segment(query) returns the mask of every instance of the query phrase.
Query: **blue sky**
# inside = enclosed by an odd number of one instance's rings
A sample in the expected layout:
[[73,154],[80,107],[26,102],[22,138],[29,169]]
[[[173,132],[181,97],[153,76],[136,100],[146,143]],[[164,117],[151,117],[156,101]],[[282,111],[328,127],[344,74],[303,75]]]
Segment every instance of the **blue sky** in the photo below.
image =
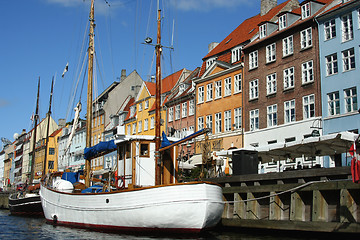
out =
[[[25,128],[27,132],[32,128],[31,115],[35,111],[37,84],[39,76],[41,80],[40,93],[40,117],[44,118],[48,109],[51,79],[55,77],[55,82],[52,115],[55,120],[66,117],[68,122],[73,116],[71,100],[74,95],[75,102],[79,101],[80,90],[83,80],[83,72],[79,74],[84,56],[80,54],[87,44],[84,37],[85,31],[88,27],[89,0],[0,0],[0,79],[1,83],[0,102],[0,137],[5,137],[13,141],[13,133],[19,133]],[[96,30],[95,43],[97,60],[95,64],[97,72],[95,93],[99,94],[120,76],[121,69],[126,69],[127,75],[135,69],[145,81],[155,72],[154,47],[142,45],[144,37],[151,36],[156,42],[156,0],[96,0],[95,11]],[[208,44],[212,42],[219,42],[229,34],[244,20],[260,12],[260,0],[166,0],[161,5],[163,17],[162,44],[166,46],[173,45],[174,51],[164,50],[163,63],[163,77],[183,68],[192,70],[201,65],[203,57],[207,54]],[[67,62],[69,63],[69,69],[64,78],[60,76]],[[79,81],[77,93],[73,94],[76,81]],[[86,102],[85,86],[81,99]],[[85,103],[81,116],[85,115]],[[279,4],[285,0],[278,0]]]

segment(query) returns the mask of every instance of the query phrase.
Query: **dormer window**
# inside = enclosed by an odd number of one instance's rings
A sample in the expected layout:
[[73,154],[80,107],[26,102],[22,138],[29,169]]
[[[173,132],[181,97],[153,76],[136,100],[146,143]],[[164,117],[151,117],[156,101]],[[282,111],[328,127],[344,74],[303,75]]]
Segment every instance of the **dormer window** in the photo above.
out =
[[207,60],[206,61],[206,69],[208,69],[216,59],[216,57],[212,57],[214,58],[211,58]]
[[264,24],[260,26],[259,29],[260,34],[260,38],[262,38],[266,37],[267,33],[266,35],[267,32],[266,29],[267,31],[266,24]]
[[179,87],[179,94],[183,93],[185,90],[185,84],[181,84]]
[[240,61],[241,57],[241,53],[242,47],[240,46],[241,47],[237,47],[233,49],[232,50],[232,61],[230,62],[234,63]]
[[281,30],[287,27],[286,20],[286,14],[285,14],[279,17],[279,30]]
[[301,9],[302,19],[304,19],[310,17],[310,3],[308,3],[304,4],[302,7],[301,5]]

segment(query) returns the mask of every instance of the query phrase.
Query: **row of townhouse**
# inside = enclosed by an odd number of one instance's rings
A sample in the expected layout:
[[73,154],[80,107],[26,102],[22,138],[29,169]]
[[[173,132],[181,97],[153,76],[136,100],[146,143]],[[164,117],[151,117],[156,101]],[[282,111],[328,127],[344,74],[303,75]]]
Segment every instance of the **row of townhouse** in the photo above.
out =
[[[196,87],[196,131],[205,127],[211,128],[210,145],[212,151],[233,148],[261,147],[272,144],[299,140],[319,134],[326,134],[343,131],[359,132],[360,118],[358,111],[359,77],[360,2],[339,0],[306,0],[300,3],[290,0],[278,5],[276,1],[262,0],[261,5],[261,13],[244,21],[230,34],[204,57],[199,77],[194,80]],[[318,164],[322,166],[347,165],[346,158],[337,155],[331,162],[329,158],[303,159],[292,159],[274,164],[265,164],[259,167],[259,171],[266,172],[270,168],[283,170],[288,165],[308,165]],[[201,149],[196,147],[196,153],[201,153]]]

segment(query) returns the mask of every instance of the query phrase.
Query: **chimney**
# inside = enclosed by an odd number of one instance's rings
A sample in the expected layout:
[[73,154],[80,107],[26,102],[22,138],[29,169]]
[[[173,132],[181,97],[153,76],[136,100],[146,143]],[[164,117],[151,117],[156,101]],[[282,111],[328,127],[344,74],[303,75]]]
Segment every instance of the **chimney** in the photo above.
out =
[[266,14],[273,8],[277,6],[277,0],[261,0],[261,9],[260,13],[261,15],[262,16]]
[[209,44],[208,47],[208,53],[209,53],[220,43],[214,42],[213,42]]
[[126,69],[122,69],[121,72],[120,82],[121,81],[123,81],[126,77]]
[[155,76],[153,74],[151,77],[150,83],[151,82],[155,83]]
[[59,129],[65,127],[66,123],[66,120],[64,119],[59,119],[58,122],[58,127]]

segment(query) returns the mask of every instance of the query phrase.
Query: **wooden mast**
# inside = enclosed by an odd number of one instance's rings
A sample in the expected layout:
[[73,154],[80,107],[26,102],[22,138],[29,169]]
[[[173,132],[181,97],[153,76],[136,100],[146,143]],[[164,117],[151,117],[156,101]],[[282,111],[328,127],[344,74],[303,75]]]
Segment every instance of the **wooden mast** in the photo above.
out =
[[160,112],[161,104],[161,54],[162,50],[161,41],[161,11],[159,5],[159,0],[158,2],[158,8],[157,31],[157,43],[155,47],[156,51],[156,90],[155,109],[156,107],[155,114],[155,159],[156,163],[155,176],[155,185],[160,185],[161,183],[161,164],[160,151],[159,151],[161,144],[161,137],[160,133],[161,121],[161,116]]
[[[94,13],[94,0],[91,0],[91,6],[89,19],[90,23],[89,39],[88,58],[88,72],[87,95],[87,104],[86,127],[86,146],[87,148],[91,147],[91,139],[92,131],[91,133],[92,125],[92,98],[93,92],[92,88],[93,84],[93,68],[94,46],[94,30],[95,26]],[[85,185],[86,187],[90,187],[90,175],[91,161],[90,159],[86,159],[85,164]]]
[[47,157],[48,148],[49,134],[50,123],[51,109],[52,100],[53,92],[54,77],[53,76],[52,81],[50,97],[49,109],[47,115],[47,128],[46,137],[45,154],[43,166],[42,176],[44,177],[46,173]]
[[29,185],[33,183],[34,175],[35,157],[36,140],[37,124],[38,120],[39,104],[39,100],[40,82],[40,78],[39,76],[38,85],[37,98],[36,109],[34,119],[34,125],[33,140],[32,157],[31,164],[30,177],[29,181]]

